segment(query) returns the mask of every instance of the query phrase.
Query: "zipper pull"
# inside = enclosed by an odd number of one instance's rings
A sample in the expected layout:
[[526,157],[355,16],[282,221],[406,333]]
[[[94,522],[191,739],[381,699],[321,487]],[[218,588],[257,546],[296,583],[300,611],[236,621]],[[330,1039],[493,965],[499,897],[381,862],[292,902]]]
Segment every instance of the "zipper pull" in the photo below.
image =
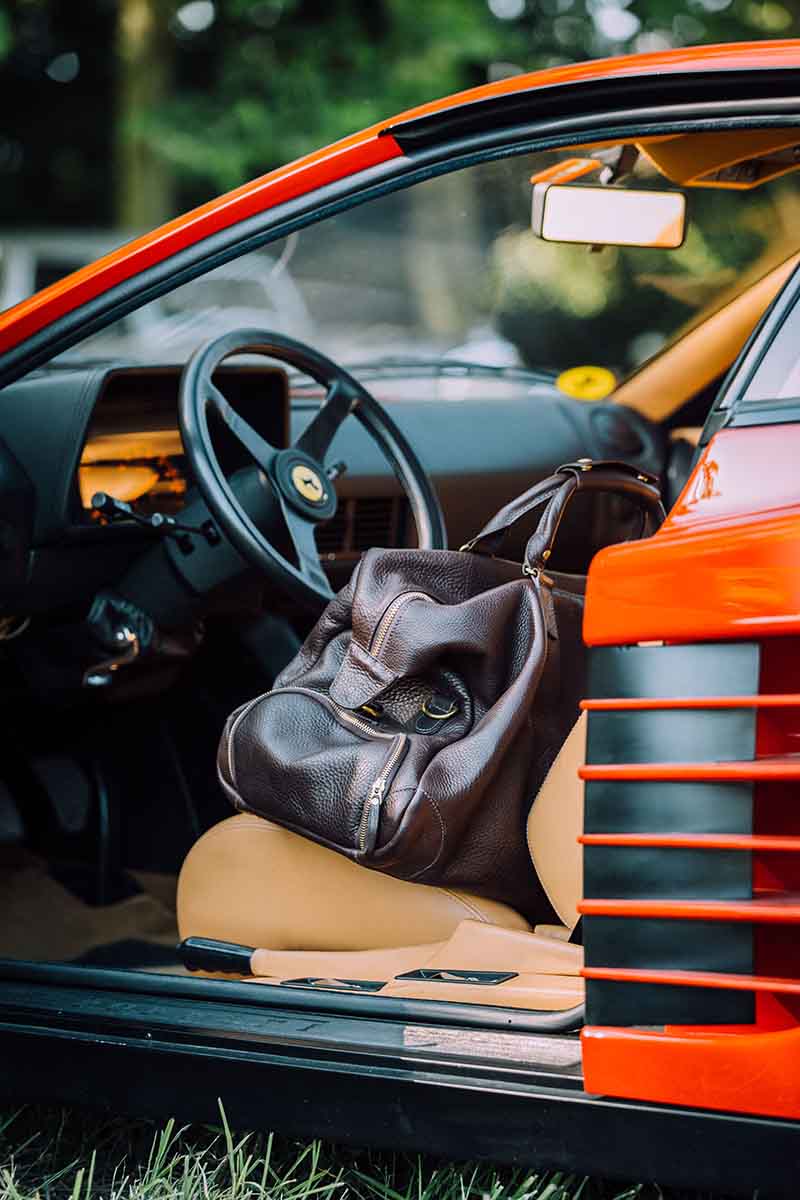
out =
[[366,824],[362,844],[362,849],[371,851],[376,843],[382,804],[386,788],[386,777],[380,777],[374,781],[370,791],[367,804]]
[[377,702],[363,703],[356,711],[360,715],[375,723],[379,722],[383,715],[383,706]]
[[385,777],[380,777],[374,781],[369,794],[369,802],[371,805],[382,803],[386,787],[386,781]]

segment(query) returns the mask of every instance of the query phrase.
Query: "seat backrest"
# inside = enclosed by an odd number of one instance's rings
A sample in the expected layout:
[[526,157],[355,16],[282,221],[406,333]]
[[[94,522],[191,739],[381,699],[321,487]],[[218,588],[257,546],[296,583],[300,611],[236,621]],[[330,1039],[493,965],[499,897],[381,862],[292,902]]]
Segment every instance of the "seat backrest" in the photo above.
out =
[[578,921],[577,905],[582,900],[583,884],[582,849],[577,840],[583,831],[584,785],[577,772],[585,764],[587,713],[582,713],[561,748],[530,809],[527,825],[527,841],[534,867],[553,908],[566,927],[572,930]]

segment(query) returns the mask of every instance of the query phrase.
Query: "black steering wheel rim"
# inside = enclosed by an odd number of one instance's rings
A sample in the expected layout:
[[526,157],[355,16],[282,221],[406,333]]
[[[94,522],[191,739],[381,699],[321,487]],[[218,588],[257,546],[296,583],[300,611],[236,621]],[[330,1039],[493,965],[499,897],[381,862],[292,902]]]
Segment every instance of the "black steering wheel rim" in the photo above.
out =
[[[178,411],[181,436],[196,485],[216,522],[245,560],[297,599],[316,605],[328,603],[333,594],[320,562],[313,535],[314,525],[331,517],[336,509],[335,489],[324,472],[324,456],[341,424],[349,415],[355,416],[374,440],[393,469],[407,497],[417,530],[420,549],[446,549],[447,539],[443,514],[430,478],[404,434],[374,397],[341,366],[307,345],[271,331],[251,328],[234,331],[204,343],[189,359],[181,376]],[[319,411],[293,445],[285,449],[275,447],[237,414],[213,382],[213,375],[224,359],[236,354],[256,354],[293,366],[325,387],[326,395]],[[243,507],[222,469],[213,444],[208,417],[212,407],[268,479],[299,560],[297,566],[277,550]]]

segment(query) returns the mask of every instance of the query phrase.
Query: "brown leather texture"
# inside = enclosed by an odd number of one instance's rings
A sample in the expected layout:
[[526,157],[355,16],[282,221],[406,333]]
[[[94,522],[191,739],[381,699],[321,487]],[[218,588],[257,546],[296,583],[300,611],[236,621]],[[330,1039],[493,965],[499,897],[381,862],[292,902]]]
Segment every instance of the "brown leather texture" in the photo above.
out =
[[561,522],[570,503],[576,494],[588,492],[613,493],[629,497],[641,509],[640,537],[654,532],[664,520],[665,514],[655,476],[631,468],[626,464],[614,461],[596,462],[583,460],[563,465],[555,475],[537,484],[518,497],[492,518],[477,536],[468,543],[468,549],[497,553],[508,530],[538,507],[545,506],[539,522],[526,547],[524,561],[527,568],[543,568],[552,552]]
[[[581,637],[582,599],[568,579],[521,572],[519,565],[471,551],[369,550],[346,588],[332,601],[297,656],[276,681],[273,690],[236,710],[225,726],[218,758],[219,775],[235,806],[265,816],[375,870],[406,880],[462,889],[512,906],[532,922],[552,920],[553,910],[529,860],[525,840],[527,812],[574,721],[584,688],[584,657]],[[530,539],[539,557],[552,543],[567,504],[578,490],[618,491],[636,498],[654,522],[663,514],[655,481],[619,464],[569,464],[498,514],[471,545],[476,549],[497,537],[538,504],[544,504],[539,534]],[[399,700],[429,693],[416,716]]]

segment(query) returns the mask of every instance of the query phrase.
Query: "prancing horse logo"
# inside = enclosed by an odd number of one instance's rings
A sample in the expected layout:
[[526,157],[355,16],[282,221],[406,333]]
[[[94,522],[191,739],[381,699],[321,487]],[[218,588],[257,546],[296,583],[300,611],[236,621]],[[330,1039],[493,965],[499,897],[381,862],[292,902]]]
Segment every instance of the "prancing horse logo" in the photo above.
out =
[[291,480],[297,492],[307,501],[313,504],[319,504],[327,499],[323,484],[319,476],[314,470],[302,463],[297,463],[291,470]]

